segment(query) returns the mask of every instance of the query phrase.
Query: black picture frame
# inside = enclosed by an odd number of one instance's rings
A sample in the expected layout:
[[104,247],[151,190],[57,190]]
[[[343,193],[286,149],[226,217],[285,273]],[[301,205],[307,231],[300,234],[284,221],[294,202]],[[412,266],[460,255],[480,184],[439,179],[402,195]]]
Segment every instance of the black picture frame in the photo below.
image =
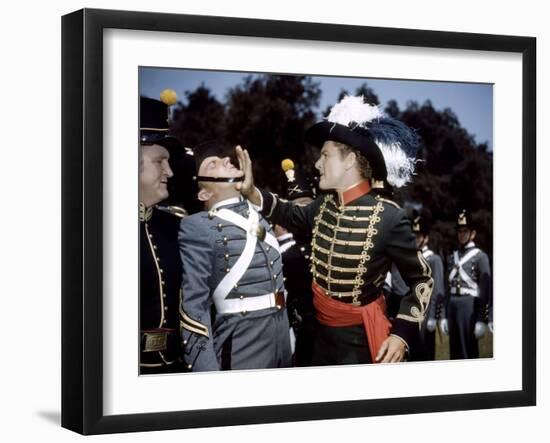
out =
[[[83,434],[93,434],[296,421],[524,406],[536,405],[536,162],[536,38],[462,33],[234,18],[87,9],[83,9],[62,17],[62,426]],[[275,405],[106,416],[103,411],[103,346],[102,342],[103,310],[103,215],[102,209],[103,181],[102,119],[103,91],[103,30],[119,29],[309,40],[317,41],[507,52],[522,56],[522,235],[522,389],[514,391],[316,403]]]

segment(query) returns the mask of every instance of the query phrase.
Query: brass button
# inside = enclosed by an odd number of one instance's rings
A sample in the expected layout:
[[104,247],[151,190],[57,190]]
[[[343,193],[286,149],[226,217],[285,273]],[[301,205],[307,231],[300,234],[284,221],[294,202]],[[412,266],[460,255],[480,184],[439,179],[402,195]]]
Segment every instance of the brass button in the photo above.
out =
[[163,293],[162,296],[164,298],[168,297],[167,296],[166,293]]
[[244,298],[244,296],[242,295],[239,297],[242,301]]
[[186,340],[184,340],[183,343],[185,345],[189,342]]
[[164,309],[166,311],[168,311],[168,306],[165,306]]
[[189,369],[193,368],[192,367],[192,364],[188,364],[187,367]]

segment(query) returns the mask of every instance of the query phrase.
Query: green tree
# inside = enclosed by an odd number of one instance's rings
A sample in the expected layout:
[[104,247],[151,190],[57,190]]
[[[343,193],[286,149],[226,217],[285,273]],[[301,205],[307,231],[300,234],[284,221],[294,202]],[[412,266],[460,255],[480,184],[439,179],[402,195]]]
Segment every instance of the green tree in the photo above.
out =
[[248,76],[243,83],[229,90],[227,96],[226,137],[231,143],[239,144],[248,149],[254,161],[255,176],[259,184],[279,192],[282,186],[280,174],[267,174],[263,171],[273,171],[273,166],[277,167],[281,160],[287,157],[294,158],[305,155],[308,163],[313,163],[310,151],[305,151],[305,130],[315,122],[316,116],[314,109],[318,106],[321,93],[319,85],[306,76],[274,75]]
[[399,192],[400,199],[408,204],[422,207],[422,212],[434,222],[431,236],[440,252],[449,253],[456,245],[455,223],[456,217],[460,209],[469,209],[478,223],[478,234],[476,241],[491,257],[493,244],[492,236],[493,174],[492,154],[485,144],[476,144],[474,139],[461,125],[455,113],[449,109],[437,111],[429,100],[420,105],[415,102],[408,103],[406,109],[400,112],[396,103],[388,103],[387,111],[389,107],[392,114],[417,131],[422,141],[418,157],[417,174],[411,184]]
[[205,86],[201,85],[195,91],[185,91],[186,103],[179,102],[173,111],[172,122],[172,130],[186,147],[192,147],[202,142],[223,136],[225,129],[225,106],[217,100]]

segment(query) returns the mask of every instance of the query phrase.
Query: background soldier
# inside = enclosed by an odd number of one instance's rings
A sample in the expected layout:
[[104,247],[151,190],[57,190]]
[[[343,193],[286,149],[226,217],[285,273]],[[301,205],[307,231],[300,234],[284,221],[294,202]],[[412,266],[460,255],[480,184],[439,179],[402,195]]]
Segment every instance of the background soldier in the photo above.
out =
[[[382,114],[377,107],[364,103],[363,97],[346,97],[333,107],[327,119],[316,124],[306,132],[306,139],[312,144],[321,148],[321,155],[315,166],[320,172],[319,188],[328,192],[304,207],[285,202],[273,194],[254,188],[251,163],[248,153],[238,148],[239,159],[247,175],[241,187],[242,193],[254,203],[260,206],[271,220],[302,236],[312,235],[312,266],[314,302],[319,328],[315,340],[313,364],[352,364],[376,362],[396,362],[404,359],[407,347],[416,345],[419,325],[423,320],[430,299],[432,284],[429,265],[417,249],[405,211],[387,197],[386,182],[395,186],[401,186],[408,182],[413,171],[418,140],[413,131],[401,123]],[[380,297],[382,285],[392,262],[396,263],[411,292],[402,299],[398,315],[391,325],[386,317],[384,297]]]
[[161,207],[157,205],[168,197],[168,182],[173,173],[168,162],[171,154],[183,148],[175,138],[168,136],[168,107],[166,103],[141,96],[140,103],[139,209],[140,235],[140,368],[140,374],[175,372],[183,370],[179,340],[179,313],[181,278],[181,265],[177,240],[178,227],[183,213],[172,208]]
[[242,172],[231,163],[229,147],[219,140],[199,145],[194,151],[199,188],[198,199],[204,203],[206,210],[189,216],[182,220],[179,237],[183,269],[182,335],[184,349],[184,357],[189,369],[196,371],[270,368],[291,366],[289,325],[285,305],[282,265],[278,244],[267,222],[235,188],[235,183],[242,179]]
[[[280,225],[274,225],[274,232],[279,243],[283,262],[283,270],[285,278],[285,286],[287,293],[287,313],[296,338],[294,357],[294,366],[310,366],[313,347],[313,341],[316,323],[311,288],[311,273],[309,272],[311,251],[309,239],[297,238]],[[297,172],[293,161],[289,159],[284,159],[281,165],[286,177],[286,185],[284,197],[295,204],[306,205],[312,202],[315,194],[314,189]]]
[[450,336],[450,359],[479,358],[478,340],[486,333],[485,315],[492,287],[491,275],[488,255],[475,246],[476,230],[471,215],[463,209],[457,217],[457,237],[459,248],[452,253],[448,260],[446,318],[441,320],[441,330]]
[[420,332],[421,348],[421,353],[417,358],[413,357],[413,359],[424,360],[435,360],[435,332],[437,324],[437,319],[440,314],[444,298],[445,285],[444,284],[444,269],[441,257],[428,248],[430,227],[424,217],[416,216],[413,220],[412,225],[412,229],[416,236],[416,243],[422,254],[430,266],[434,283],[432,295],[425,320],[422,324]]

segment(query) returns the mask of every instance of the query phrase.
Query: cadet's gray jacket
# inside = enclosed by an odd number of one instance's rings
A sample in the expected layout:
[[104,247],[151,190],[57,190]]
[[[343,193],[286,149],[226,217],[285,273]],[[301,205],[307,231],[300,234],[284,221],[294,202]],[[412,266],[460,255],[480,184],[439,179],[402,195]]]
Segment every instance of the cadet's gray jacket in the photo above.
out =
[[[183,268],[183,298],[181,314],[182,337],[185,362],[192,371],[203,371],[225,369],[223,360],[229,358],[231,369],[273,367],[286,365],[287,361],[281,361],[277,353],[283,348],[283,360],[290,358],[288,321],[285,309],[270,308],[246,313],[241,312],[221,314],[215,308],[213,294],[220,282],[231,270],[243,252],[246,242],[246,232],[241,228],[217,216],[212,212],[203,211],[184,218],[180,226],[179,239]],[[258,239],[250,264],[238,282],[232,288],[225,299],[251,298],[284,290],[281,259],[278,250]],[[227,208],[248,218],[249,204],[238,197],[219,203],[214,209]],[[259,222],[270,234],[270,226],[261,216]]]
[[[447,292],[447,299],[451,296],[462,296],[466,295],[473,296],[478,298],[477,308],[475,313],[476,321],[484,321],[485,319],[488,302],[491,297],[492,287],[492,280],[489,259],[486,253],[476,247],[473,242],[469,242],[463,249],[458,249],[451,254],[448,259]],[[457,262],[455,257],[459,257]]]

